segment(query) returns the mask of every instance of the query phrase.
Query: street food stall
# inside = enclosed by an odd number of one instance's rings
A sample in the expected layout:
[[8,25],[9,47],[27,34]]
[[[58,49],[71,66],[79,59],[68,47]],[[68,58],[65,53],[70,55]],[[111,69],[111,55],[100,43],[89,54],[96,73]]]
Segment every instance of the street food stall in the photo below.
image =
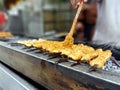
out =
[[[43,35],[42,34],[40,38],[34,37],[33,38],[29,32],[29,35],[24,34],[24,36],[19,36],[19,32],[18,35],[13,35],[9,33],[8,37],[5,32],[4,34],[7,36],[0,38],[0,55],[1,73],[6,75],[2,75],[7,77],[6,73],[10,73],[11,71],[15,73],[12,77],[15,79],[10,82],[11,83],[17,80],[23,81],[23,83],[22,84],[18,83],[13,85],[19,90],[19,87],[24,87],[25,89],[32,90],[39,90],[42,86],[42,89],[51,90],[119,90],[120,86],[120,54],[120,48],[114,44],[112,43],[104,43],[97,41],[85,42],[87,41],[74,41],[74,38],[72,37],[73,33],[72,28],[71,31],[65,36],[66,38],[62,40],[57,39],[53,34],[50,39],[48,34],[47,38]],[[74,28],[74,24],[76,19],[75,17],[72,27]],[[5,68],[4,74],[2,68]],[[31,26],[30,26],[32,29],[36,28]],[[29,79],[26,83],[26,78]],[[21,86],[16,87],[18,86],[16,85],[20,84]],[[38,84],[36,85],[32,84],[34,83]],[[26,26],[29,26],[28,23]],[[42,27],[41,31],[44,28]],[[28,88],[25,87],[27,86]]]

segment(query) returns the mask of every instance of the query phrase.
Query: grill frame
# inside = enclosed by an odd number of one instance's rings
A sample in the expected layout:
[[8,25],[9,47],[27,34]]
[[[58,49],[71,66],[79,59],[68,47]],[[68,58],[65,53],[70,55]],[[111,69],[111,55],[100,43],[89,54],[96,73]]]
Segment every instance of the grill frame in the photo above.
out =
[[[35,52],[26,52],[26,50],[21,49],[24,47],[20,46],[9,46],[11,45],[7,43],[9,42],[0,42],[0,51],[3,51],[1,52],[0,53],[0,61],[6,64],[11,67],[17,71],[30,78],[36,82],[40,84],[49,89],[58,90],[64,90],[68,89],[73,90],[80,90],[78,89],[83,88],[86,90],[89,88],[93,89],[106,90],[119,90],[120,86],[120,77],[119,73],[107,72],[100,69],[95,72],[88,72],[89,68],[88,66],[84,65],[78,65],[73,67],[69,66],[74,62],[64,62],[56,65],[55,62],[57,59],[58,58],[47,60],[49,56],[40,54],[35,54]],[[74,86],[71,86],[72,85]]]

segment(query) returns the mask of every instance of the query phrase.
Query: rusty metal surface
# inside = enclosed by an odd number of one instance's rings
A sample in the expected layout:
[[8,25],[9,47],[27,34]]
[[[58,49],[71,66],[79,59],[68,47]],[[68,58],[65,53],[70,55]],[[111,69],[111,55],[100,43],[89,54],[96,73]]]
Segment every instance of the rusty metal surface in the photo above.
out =
[[11,46],[7,43],[0,43],[0,60],[26,76],[48,88],[52,90],[97,90],[95,89],[104,90],[119,90],[120,86],[120,74],[118,73],[114,73],[101,70],[97,70],[96,72],[88,72],[88,66],[84,65],[78,65],[73,67],[69,66],[73,63],[71,62],[64,62],[59,64],[55,64],[55,61],[58,59],[53,59],[47,60],[47,55],[37,54],[36,54],[33,52],[27,52],[21,48],[24,48],[20,46],[18,47],[13,47]]

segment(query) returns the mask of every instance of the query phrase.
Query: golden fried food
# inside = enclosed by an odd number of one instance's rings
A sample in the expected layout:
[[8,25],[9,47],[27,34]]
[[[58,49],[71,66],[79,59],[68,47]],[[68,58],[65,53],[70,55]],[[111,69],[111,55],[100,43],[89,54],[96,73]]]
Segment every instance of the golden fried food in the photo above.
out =
[[38,41],[36,40],[27,40],[23,41],[18,41],[18,43],[23,44],[28,47],[31,47],[35,41],[36,42]]
[[88,54],[84,54],[82,58],[81,59],[82,62],[90,62],[90,61],[98,56],[98,53],[94,52],[92,52]]
[[0,38],[9,37],[11,37],[13,35],[9,32],[0,32]]
[[89,64],[91,65],[89,66],[96,66],[98,68],[102,68],[108,59],[111,57],[112,53],[110,50],[102,51],[98,50],[98,57],[92,60],[91,60]]
[[63,42],[56,41],[46,40],[41,39],[37,40],[29,40],[21,42],[20,43],[24,44],[26,46],[32,46],[39,49],[39,48],[42,49],[43,49],[49,52],[50,53],[61,53],[61,55],[63,55],[68,56],[66,57],[73,59],[71,60],[77,61],[86,62],[90,64],[90,66],[98,65],[97,66],[97,68],[102,68],[107,60],[107,59],[111,57],[112,54],[110,50],[103,51],[102,49],[98,49],[96,50],[92,47],[82,44],[72,44],[72,42],[70,46],[70,43],[67,47],[67,43],[66,45],[63,40]]

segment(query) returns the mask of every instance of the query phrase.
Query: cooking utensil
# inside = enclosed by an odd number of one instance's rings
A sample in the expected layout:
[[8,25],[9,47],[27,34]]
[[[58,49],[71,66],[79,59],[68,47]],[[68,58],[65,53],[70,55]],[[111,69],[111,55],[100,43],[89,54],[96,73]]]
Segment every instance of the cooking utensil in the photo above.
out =
[[65,46],[70,46],[74,43],[74,39],[73,36],[76,26],[78,18],[83,6],[84,2],[84,0],[82,0],[78,8],[75,18],[74,18],[72,26],[69,33],[68,34],[65,38],[64,43]]

